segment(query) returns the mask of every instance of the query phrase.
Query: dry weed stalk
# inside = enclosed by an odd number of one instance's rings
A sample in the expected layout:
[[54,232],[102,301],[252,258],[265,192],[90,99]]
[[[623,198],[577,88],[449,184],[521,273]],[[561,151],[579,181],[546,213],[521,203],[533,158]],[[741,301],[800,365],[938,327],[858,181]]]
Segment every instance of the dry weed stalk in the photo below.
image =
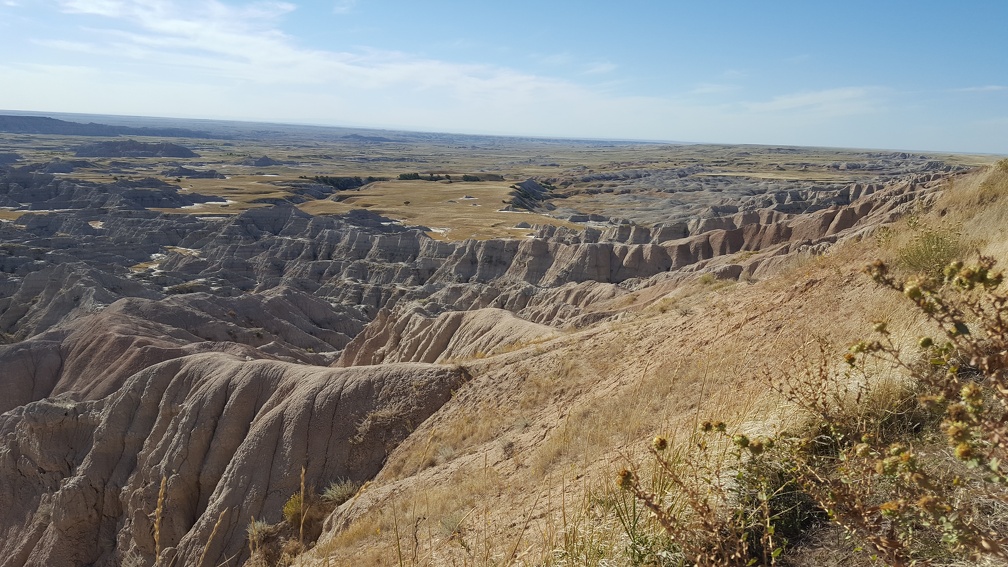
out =
[[210,547],[216,535],[224,517],[228,509],[226,508],[221,511],[209,537],[204,547],[197,564],[198,567],[202,567],[204,561]]
[[166,476],[162,475],[158,497],[155,512],[154,529],[155,551],[155,563],[159,562],[161,555],[161,528],[166,494],[167,480]]
[[[619,487],[630,493],[647,508],[673,544],[677,554],[686,564],[701,566],[775,565],[787,541],[776,529],[780,521],[792,509],[781,509],[780,505],[795,488],[790,482],[774,482],[773,474],[746,477],[750,470],[765,470],[765,450],[772,445],[769,440],[752,439],[740,434],[730,436],[724,423],[705,422],[687,444],[671,450],[665,437],[655,437],[650,452],[657,467],[657,477],[652,479],[652,489],[645,488],[636,470],[626,468],[620,471],[617,481]],[[727,450],[729,438],[737,449]]]
[[[972,267],[956,261],[945,269],[943,282],[927,277],[906,282],[893,279],[884,263],[876,262],[867,271],[879,285],[903,293],[941,332],[941,340],[926,335],[918,340],[921,356],[905,355],[883,321],[875,324],[876,339],[858,342],[845,354],[846,369],[836,367],[828,343],[816,340],[813,356],[792,355],[791,361],[798,371],[766,374],[773,389],[800,408],[808,419],[798,432],[757,441],[740,434],[731,438],[738,451],[728,456],[712,454],[707,439],[694,440],[691,454],[666,455],[667,441],[657,437],[651,452],[675,494],[672,505],[667,500],[671,493],[644,489],[635,469],[623,469],[618,484],[649,509],[689,564],[706,565],[774,564],[792,536],[811,530],[824,513],[884,563],[898,567],[985,556],[1008,560],[1008,518],[991,519],[981,510],[984,502],[1008,507],[1008,473],[1001,462],[1008,457],[1008,294],[998,290],[1003,278],[990,258],[983,257]],[[947,437],[950,451],[927,451],[929,431]],[[901,370],[907,378],[880,381],[878,372],[887,368]],[[725,435],[725,425],[706,422],[700,431]],[[737,512],[724,513],[734,503]]]
[[250,556],[254,556],[259,549],[261,543],[260,538],[260,531],[262,523],[258,521],[252,515],[250,518],[250,523],[247,529]]
[[[927,335],[918,339],[921,357],[906,355],[892,338],[885,321],[874,324],[877,339],[857,342],[845,356],[848,367],[866,377],[865,362],[870,358],[904,371],[913,381],[897,392],[866,391],[863,380],[852,403],[824,403],[825,397],[813,395],[836,387],[837,377],[828,370],[824,350],[818,372],[807,373],[797,380],[798,387],[779,390],[787,398],[804,408],[816,423],[811,433],[793,441],[789,453],[797,481],[847,532],[855,535],[889,564],[899,566],[928,561],[936,555],[960,554],[974,559],[982,555],[1008,558],[1008,541],[973,511],[960,508],[964,499],[977,492],[989,500],[1008,503],[1008,478],[1000,464],[1006,453],[1006,410],[1008,406],[1008,326],[1005,319],[1008,296],[997,290],[1003,278],[993,270],[993,259],[981,257],[977,265],[968,267],[957,261],[945,268],[943,281],[928,277],[905,282],[894,279],[882,261],[869,266],[868,273],[883,287],[903,293],[945,336],[941,342]],[[927,428],[944,432],[960,465],[949,463],[942,471],[937,458],[922,451],[916,438]],[[989,407],[994,399],[999,407]]]
[[299,541],[302,545],[304,541],[304,523],[306,514],[305,505],[306,492],[305,489],[305,476],[306,470],[305,466],[301,466],[300,487],[299,516]]

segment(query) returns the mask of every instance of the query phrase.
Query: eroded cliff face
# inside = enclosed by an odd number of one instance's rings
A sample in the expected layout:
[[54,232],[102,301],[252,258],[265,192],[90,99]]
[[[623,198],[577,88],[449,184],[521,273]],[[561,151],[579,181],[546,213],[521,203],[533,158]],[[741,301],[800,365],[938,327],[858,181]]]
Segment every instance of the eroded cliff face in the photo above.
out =
[[[767,276],[794,254],[820,254],[840,240],[863,236],[938,191],[944,176],[930,174],[877,185],[852,185],[834,193],[760,195],[712,208],[696,219],[651,227],[613,223],[576,230],[540,226],[529,239],[442,242],[364,211],[341,217],[313,217],[287,205],[256,209],[230,217],[169,216],[125,207],[24,215],[14,223],[0,224],[0,329],[8,342],[0,351],[0,565],[117,565],[135,558],[147,565],[154,560],[153,516],[162,478],[167,482],[160,538],[163,564],[195,564],[206,548],[206,564],[243,560],[250,517],[278,522],[283,504],[298,489],[302,465],[308,485],[319,491],[338,477],[364,481],[379,472],[387,453],[437,410],[469,376],[450,362],[493,354],[558,336],[564,328],[586,326],[620,315],[619,300],[629,293],[710,273],[724,280]],[[25,194],[87,196],[70,188],[23,188]]]
[[[152,526],[162,479],[167,479],[159,538],[165,564],[195,565],[207,546],[206,561],[215,564],[247,553],[245,530],[251,517],[278,523],[284,503],[299,489],[301,466],[313,491],[339,479],[365,480],[377,473],[389,451],[449,398],[468,376],[459,368],[413,364],[337,369],[240,358],[220,352],[178,357],[152,365],[128,378],[114,393],[95,401],[74,402],[62,397],[24,404],[0,416],[0,477],[4,478],[0,499],[2,565],[119,565],[133,557],[152,564],[156,552]],[[208,537],[219,519],[221,524],[213,541]]]
[[[905,213],[914,202],[921,206],[932,200],[945,177],[931,175],[899,181],[886,186],[850,186],[842,198],[855,197],[849,204],[829,206],[807,214],[787,215],[771,208],[740,211],[735,206],[723,212],[731,214],[698,219],[690,234],[676,238],[662,227],[654,230],[633,225],[620,225],[603,230],[588,229],[579,233],[551,227],[541,228],[536,238],[498,247],[495,241],[465,243],[432,278],[451,281],[451,277],[467,283],[447,284],[423,303],[402,301],[385,308],[342,352],[338,365],[377,364],[386,361],[431,361],[506,348],[507,344],[529,343],[549,335],[548,329],[568,325],[588,325],[617,314],[611,310],[611,299],[660,281],[685,279],[706,272],[720,279],[758,278],[772,273],[795,254],[823,254],[831,245],[848,238],[859,238]],[[470,336],[469,323],[480,329],[480,336],[507,336],[489,350],[465,349],[455,335]],[[511,316],[547,327],[515,327]],[[486,311],[487,306],[504,312]]]
[[69,213],[22,216],[15,225],[2,226],[6,243],[0,257],[4,298],[0,302],[0,330],[20,340],[128,297],[157,300],[178,293],[189,300],[188,310],[203,312],[208,319],[227,321],[213,307],[226,302],[238,315],[237,327],[262,329],[264,321],[251,321],[250,313],[269,310],[269,302],[286,302],[320,319],[289,321],[293,329],[320,331],[337,327],[341,337],[315,337],[318,341],[286,335],[298,348],[336,352],[381,310],[408,301],[427,300],[431,311],[502,308],[539,323],[557,325],[581,314],[576,304],[550,315],[534,309],[536,295],[572,284],[626,284],[673,272],[706,270],[737,252],[755,253],[742,264],[742,275],[758,274],[766,256],[827,245],[893,219],[911,201],[923,199],[941,183],[943,176],[929,173],[882,186],[854,184],[834,194],[825,207],[821,193],[812,194],[802,213],[782,213],[778,199],[794,208],[802,195],[753,196],[739,202],[710,209],[686,227],[621,225],[577,231],[543,226],[530,239],[442,242],[364,211],[343,218],[313,217],[287,205],[254,210],[232,217],[182,217],[118,209],[105,214],[89,209]]

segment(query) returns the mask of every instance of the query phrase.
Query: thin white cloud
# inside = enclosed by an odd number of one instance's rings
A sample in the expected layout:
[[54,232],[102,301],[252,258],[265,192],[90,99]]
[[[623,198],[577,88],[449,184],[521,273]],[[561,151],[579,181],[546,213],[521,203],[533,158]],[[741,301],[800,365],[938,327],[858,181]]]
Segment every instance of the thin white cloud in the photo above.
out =
[[820,117],[833,117],[874,112],[879,108],[878,94],[882,89],[865,87],[847,87],[812,91],[807,91],[776,96],[768,101],[743,103],[742,105],[746,111],[763,114],[788,113],[799,113],[813,115]]
[[202,17],[232,18],[245,25],[258,19],[271,19],[290,12],[296,9],[296,5],[289,2],[263,1],[250,3],[237,7],[214,0],[195,1],[191,0],[56,0],[64,11],[70,13],[86,14],[137,20],[153,24],[160,18],[168,19],[165,23],[181,21],[183,14],[189,14],[191,19]]
[[111,58],[125,58],[147,68],[161,68],[188,74],[203,73],[208,81],[235,80],[266,85],[329,85],[340,88],[377,89],[395,86],[407,91],[437,90],[457,100],[494,100],[506,97],[519,99],[532,98],[551,90],[568,90],[572,87],[560,81],[491,65],[461,64],[416,57],[405,53],[363,49],[354,53],[305,49],[279,29],[279,19],[295,8],[292,4],[281,2],[258,3],[235,7],[216,1],[195,3],[173,2],[166,0],[62,0],[59,4],[68,12],[109,17],[110,28],[89,30],[90,43],[43,40],[50,47],[76,52],[99,53]]
[[739,90],[739,86],[734,84],[712,83],[702,83],[697,85],[689,91],[689,94],[696,95],[702,95],[721,94]]
[[535,58],[541,63],[546,65],[561,66],[571,65],[574,61],[574,58],[572,54],[568,52],[562,52],[550,54],[538,55]]
[[986,85],[984,86],[969,87],[954,89],[955,92],[986,93],[993,92],[999,92],[1008,90],[1008,86],[1000,85]]
[[34,44],[42,47],[76,53],[80,53],[103,54],[103,51],[94,44],[80,41],[74,41],[62,39],[54,39],[37,38],[29,40]]
[[597,62],[589,65],[583,72],[584,74],[591,75],[604,74],[611,73],[618,69],[617,65],[610,62]]
[[358,4],[357,0],[337,0],[333,6],[333,12],[337,14],[344,14],[352,12],[357,5]]
[[[570,52],[533,57],[537,65],[557,65],[557,73],[538,74],[492,64],[463,64],[400,52],[362,48],[340,51],[307,48],[298,39],[283,32],[283,20],[297,7],[289,2],[226,3],[219,0],[50,0],[88,27],[80,34],[36,32],[34,59],[4,58],[0,67],[0,108],[47,109],[80,112],[262,120],[497,134],[854,146],[869,138],[875,147],[943,147],[948,135],[914,135],[886,113],[895,93],[882,87],[853,86],[796,92],[756,92],[743,90],[748,71],[732,69],[713,75],[708,83],[686,83],[668,96],[627,96],[633,78],[620,75],[604,61],[596,63],[597,77],[582,72],[591,65]],[[898,110],[907,115],[931,116],[927,108],[913,109],[913,94],[904,93]],[[64,70],[28,65],[32,60],[68,64]],[[1002,137],[983,130],[992,147],[1003,147]],[[994,92],[1005,88],[993,85],[970,89]],[[74,84],[72,96],[67,96],[66,84]]]
[[805,53],[792,56],[784,59],[785,62],[794,64],[799,63],[804,63],[810,61],[813,57],[809,54]]

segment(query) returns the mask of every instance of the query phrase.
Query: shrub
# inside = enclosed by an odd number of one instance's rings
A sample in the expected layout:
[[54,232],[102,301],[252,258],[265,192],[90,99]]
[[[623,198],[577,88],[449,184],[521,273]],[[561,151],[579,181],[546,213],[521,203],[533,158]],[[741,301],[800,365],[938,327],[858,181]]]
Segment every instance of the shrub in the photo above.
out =
[[292,526],[299,526],[304,510],[304,499],[301,492],[295,493],[287,500],[282,509],[283,516],[286,522]]
[[930,277],[940,277],[944,268],[952,261],[966,253],[966,248],[959,234],[947,229],[922,227],[916,227],[911,241],[898,250],[898,256],[900,263],[910,271]]
[[[670,539],[675,564],[698,565],[775,565],[789,543],[801,539],[814,525],[825,521],[826,515],[802,489],[789,468],[791,460],[780,457],[771,438],[752,438],[740,433],[730,433],[723,422],[705,422],[687,445],[671,449],[665,438],[655,437],[650,451],[658,467],[660,480],[651,482],[652,488],[645,488],[635,470],[625,469],[618,475],[618,485],[646,507]],[[624,529],[628,525],[621,516]]]
[[[1003,319],[1008,296],[998,290],[1003,276],[994,272],[992,259],[982,257],[976,266],[966,267],[959,261],[946,266],[942,279],[925,277],[910,281],[895,280],[880,260],[866,270],[881,286],[903,293],[942,335],[939,339],[925,335],[918,340],[920,355],[907,355],[893,340],[884,322],[875,324],[876,338],[855,343],[844,358],[851,369],[864,368],[865,360],[874,359],[903,369],[911,378],[919,396],[902,400],[902,413],[917,416],[901,434],[893,437],[865,425],[840,433],[834,427],[823,437],[838,448],[828,462],[803,446],[794,448],[797,480],[830,514],[834,520],[892,566],[956,557],[974,559],[984,554],[1008,559],[1002,518],[993,521],[975,507],[1008,502],[1007,478],[1000,464],[1005,455],[1008,427],[1004,418],[1008,402],[1008,321]],[[944,433],[952,452],[928,451],[929,438],[912,434],[916,431]]]
[[325,490],[322,495],[323,500],[334,506],[339,506],[354,497],[362,485],[358,482],[347,479],[339,479],[328,486]]
[[266,521],[253,519],[247,527],[246,531],[250,549],[250,553],[255,553],[263,544],[270,531],[271,527]]
[[[866,270],[880,286],[902,293],[935,328],[938,335],[919,337],[916,352],[908,354],[892,338],[885,322],[875,323],[874,337],[851,346],[840,366],[833,364],[830,349],[821,342],[817,360],[794,367],[806,369],[774,380],[771,386],[803,411],[806,423],[795,432],[755,440],[738,433],[730,437],[734,449],[718,450],[729,445],[724,423],[704,424],[689,453],[665,454],[666,441],[656,440],[651,454],[667,476],[669,491],[646,489],[633,469],[622,470],[617,483],[649,509],[689,565],[775,564],[789,546],[828,517],[862,549],[889,565],[975,560],[982,556],[1008,560],[1008,473],[1002,463],[1008,456],[1008,295],[999,289],[1003,279],[990,258],[981,257],[977,264],[949,263],[938,278],[926,276],[910,281],[896,280],[880,260]],[[871,387],[875,367],[900,368],[907,379],[882,381]]]

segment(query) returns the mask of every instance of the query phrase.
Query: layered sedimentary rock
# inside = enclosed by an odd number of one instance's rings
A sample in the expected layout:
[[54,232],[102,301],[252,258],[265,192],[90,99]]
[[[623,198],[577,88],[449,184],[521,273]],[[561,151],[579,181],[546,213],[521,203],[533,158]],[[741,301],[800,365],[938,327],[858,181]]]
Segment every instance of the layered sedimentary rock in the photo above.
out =
[[[590,324],[618,314],[612,306],[627,293],[709,272],[722,280],[761,276],[795,253],[821,253],[838,240],[863,236],[936,192],[944,177],[936,173],[907,177],[890,183],[854,184],[832,191],[762,193],[707,207],[700,215],[644,226],[627,222],[590,223],[582,229],[534,227],[532,238],[444,242],[362,210],[344,216],[314,217],[286,204],[225,216],[164,215],[144,209],[152,203],[192,201],[173,187],[87,184],[8,168],[0,178],[0,198],[40,212],[67,204],[70,211],[26,213],[12,223],[0,223],[0,333],[0,452],[0,565],[114,565],[134,560],[150,564],[155,554],[152,522],[162,478],[167,482],[160,539],[164,564],[195,564],[206,548],[206,565],[244,556],[245,529],[252,517],[278,522],[283,504],[297,488],[302,465],[309,485],[318,490],[338,478],[367,479],[376,473],[388,451],[446,400],[467,374],[444,363],[501,352],[554,337],[563,327]],[[531,207],[549,194],[523,183]],[[130,191],[155,191],[153,201]]]
[[[389,450],[446,400],[468,376],[460,369],[427,365],[390,365],[344,369],[332,369],[259,360],[250,361],[214,352],[176,358],[147,367],[126,380],[114,393],[95,401],[75,402],[63,397],[29,403],[0,415],[0,559],[0,565],[118,565],[131,560],[151,564],[159,544],[164,564],[194,565],[205,552],[208,565],[243,556],[249,517],[279,522],[284,502],[300,489],[298,471],[304,466],[311,490],[322,490],[327,483],[345,478],[361,481],[376,474]],[[153,529],[162,479],[167,483],[156,542]],[[219,519],[221,524],[214,539],[209,537]]]

